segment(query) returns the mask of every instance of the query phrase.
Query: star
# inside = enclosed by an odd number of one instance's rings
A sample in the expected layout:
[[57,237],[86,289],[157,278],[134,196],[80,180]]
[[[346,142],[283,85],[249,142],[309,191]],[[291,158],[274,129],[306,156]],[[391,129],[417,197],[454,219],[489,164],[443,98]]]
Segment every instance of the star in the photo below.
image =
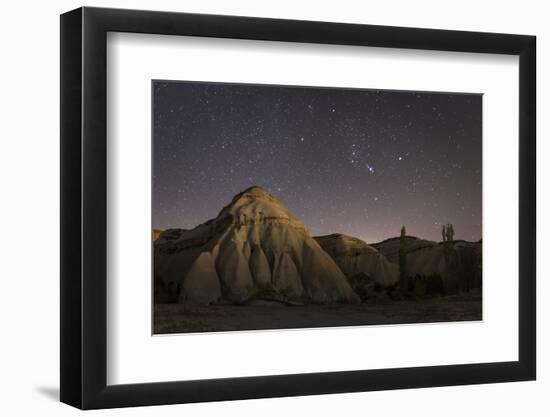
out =
[[[274,192],[288,210],[301,218],[312,234],[347,233],[372,242],[394,236],[403,223],[420,238],[440,239],[440,231],[433,222],[453,219],[458,234],[478,240],[481,236],[481,97],[476,95],[420,92],[318,88],[189,82],[153,83],[153,223],[157,228],[196,226],[216,217],[221,209],[239,192],[251,185],[259,185]],[[446,197],[450,204],[441,204]],[[370,215],[367,223],[364,213]]]

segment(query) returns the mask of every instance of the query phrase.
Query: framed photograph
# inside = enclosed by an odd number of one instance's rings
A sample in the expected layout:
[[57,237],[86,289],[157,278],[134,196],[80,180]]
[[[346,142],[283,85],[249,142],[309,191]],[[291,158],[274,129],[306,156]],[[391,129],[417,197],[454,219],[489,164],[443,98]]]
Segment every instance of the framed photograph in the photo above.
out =
[[91,8],[81,8],[61,15],[61,401],[85,409],[534,380],[536,375],[535,258],[536,240],[535,37],[530,36],[241,17]]

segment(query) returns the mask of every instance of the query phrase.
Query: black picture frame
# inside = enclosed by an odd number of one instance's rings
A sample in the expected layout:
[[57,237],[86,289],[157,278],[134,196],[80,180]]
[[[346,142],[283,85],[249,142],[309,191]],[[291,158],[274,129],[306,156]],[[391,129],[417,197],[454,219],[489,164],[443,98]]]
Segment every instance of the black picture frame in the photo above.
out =
[[[61,15],[61,311],[61,401],[82,409],[89,409],[290,396],[534,380],[536,376],[536,121],[536,38],[531,36],[273,19],[96,8],[84,7]],[[107,303],[106,267],[107,221],[107,180],[106,41],[108,32],[122,32],[313,43],[517,55],[519,62],[519,361],[282,375],[119,385],[107,386]]]

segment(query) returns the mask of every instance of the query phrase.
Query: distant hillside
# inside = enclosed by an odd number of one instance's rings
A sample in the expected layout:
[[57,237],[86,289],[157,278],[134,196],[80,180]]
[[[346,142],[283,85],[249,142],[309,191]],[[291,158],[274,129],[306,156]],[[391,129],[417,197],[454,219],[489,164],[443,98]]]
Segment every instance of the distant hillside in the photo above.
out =
[[[375,248],[391,262],[397,264],[398,262],[399,255],[400,237],[392,237],[394,238],[389,238],[380,242],[369,245]],[[407,251],[410,252],[420,249],[432,247],[437,245],[438,243],[433,241],[421,239],[413,236],[406,236],[405,239],[406,239]]]
[[368,245],[360,239],[343,234],[330,234],[332,235],[314,237],[321,246],[335,261],[347,277],[350,278],[358,274],[362,273],[371,278],[375,282],[386,285],[393,284],[398,280],[399,275],[398,266],[390,262],[377,249],[372,246]]

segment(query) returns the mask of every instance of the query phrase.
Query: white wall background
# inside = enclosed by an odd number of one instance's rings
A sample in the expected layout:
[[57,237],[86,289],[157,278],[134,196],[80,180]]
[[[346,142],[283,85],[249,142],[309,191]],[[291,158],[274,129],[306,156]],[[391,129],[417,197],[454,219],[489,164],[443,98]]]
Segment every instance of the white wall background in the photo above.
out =
[[[0,146],[0,185],[2,192],[0,216],[4,238],[0,240],[0,267],[3,285],[0,300],[0,321],[2,332],[0,347],[0,409],[3,415],[24,415],[34,413],[65,416],[78,414],[75,409],[58,403],[59,293],[59,141],[59,14],[83,4],[76,1],[61,0],[56,2],[10,2],[3,4],[0,28],[2,59],[1,65],[0,116],[2,123]],[[149,1],[145,0],[89,1],[85,5],[303,19],[392,25],[534,34],[538,36],[539,201],[539,260],[550,250],[550,221],[540,213],[550,211],[550,191],[542,189],[550,178],[550,164],[542,167],[542,162],[550,158],[550,147],[542,140],[549,128],[543,117],[550,94],[550,87],[543,74],[548,71],[550,34],[544,2],[534,0],[481,2],[469,0],[444,4],[440,1],[318,1],[278,0],[267,3],[253,0]],[[550,389],[550,364],[546,354],[549,350],[550,328],[545,321],[550,315],[550,308],[543,298],[550,290],[546,277],[550,274],[550,264],[539,262],[538,342],[539,356],[538,381],[534,382],[291,398],[99,411],[93,414],[106,415],[156,416],[190,414],[196,416],[210,416],[222,413],[227,416],[312,414],[330,416],[344,412],[378,415],[438,416],[491,415],[548,415],[550,408],[546,396]]]

